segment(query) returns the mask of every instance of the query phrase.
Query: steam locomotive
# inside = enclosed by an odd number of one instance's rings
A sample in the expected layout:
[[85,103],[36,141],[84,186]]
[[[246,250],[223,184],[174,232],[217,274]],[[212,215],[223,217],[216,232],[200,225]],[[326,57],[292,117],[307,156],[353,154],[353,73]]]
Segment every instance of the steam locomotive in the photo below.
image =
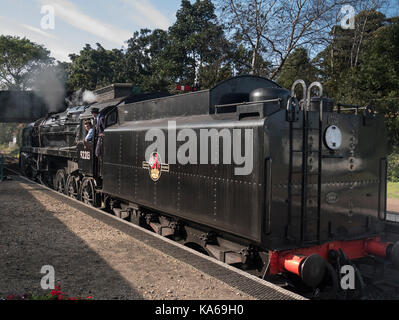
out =
[[[175,240],[224,262],[247,270],[265,279],[272,279],[278,276],[312,294],[326,292],[335,296],[340,292],[341,266],[350,264],[356,272],[356,289],[363,288],[365,281],[359,269],[362,264],[384,263],[399,268],[399,244],[382,241],[386,219],[387,138],[383,115],[375,113],[371,107],[340,105],[335,107],[333,101],[323,96],[323,86],[316,82],[307,87],[305,81],[297,80],[290,91],[265,78],[253,76],[239,76],[220,83],[212,89],[170,96],[165,94],[132,94],[129,84],[116,84],[97,91],[97,103],[73,107],[61,113],[51,114],[24,128],[19,167],[26,175],[70,196],[97,207],[102,206],[119,217]],[[93,120],[90,110],[97,107],[105,120],[102,156],[96,157],[94,150],[98,138],[85,143],[84,121]],[[296,94],[302,90],[302,97],[299,101]]]

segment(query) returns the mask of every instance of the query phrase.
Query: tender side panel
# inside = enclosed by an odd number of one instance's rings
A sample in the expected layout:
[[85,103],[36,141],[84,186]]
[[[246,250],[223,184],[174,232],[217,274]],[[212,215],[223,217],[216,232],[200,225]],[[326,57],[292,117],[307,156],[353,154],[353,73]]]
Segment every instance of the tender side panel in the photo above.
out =
[[[161,129],[165,134],[166,141],[168,141],[167,128],[168,124],[167,120],[151,122],[135,122],[106,130],[104,160],[104,192],[129,201],[182,218],[200,223],[249,239],[260,242],[265,209],[263,164],[264,160],[263,148],[264,132],[262,119],[242,121],[236,121],[226,120],[222,123],[207,116],[191,117],[188,124],[186,119],[177,119],[177,133],[184,128],[191,128],[197,137],[197,147],[198,163],[200,159],[200,130],[214,128],[218,130],[226,129],[233,140],[233,129],[241,129],[242,151],[244,156],[244,141],[245,129],[251,130],[253,138],[253,169],[249,175],[236,175],[234,169],[244,165],[226,164],[211,164],[211,141],[208,145],[208,164],[174,164],[172,158],[168,157],[169,149],[166,143],[165,154],[161,156],[164,167],[168,169],[163,171],[158,181],[153,181],[150,177],[149,170],[143,167],[143,162],[148,161],[145,157],[146,149],[153,141],[145,142],[145,135],[148,129]],[[220,157],[219,162],[223,162],[223,143],[219,142]],[[178,151],[184,141],[178,141],[176,147]],[[233,162],[233,151],[230,150]]]
[[[363,116],[330,114],[326,119],[325,127],[334,123],[341,129],[343,138],[342,145],[338,154],[341,158],[327,158],[323,160],[322,208],[324,216],[323,222],[321,226],[323,238],[327,240],[332,238],[337,239],[345,239],[380,233],[383,229],[383,222],[378,218],[379,206],[379,198],[380,183],[385,191],[386,180],[385,169],[380,173],[381,165],[384,161],[387,152],[386,147],[386,132],[383,117],[379,115],[365,126]],[[329,152],[324,144],[325,153]],[[385,194],[382,203],[387,198]]]

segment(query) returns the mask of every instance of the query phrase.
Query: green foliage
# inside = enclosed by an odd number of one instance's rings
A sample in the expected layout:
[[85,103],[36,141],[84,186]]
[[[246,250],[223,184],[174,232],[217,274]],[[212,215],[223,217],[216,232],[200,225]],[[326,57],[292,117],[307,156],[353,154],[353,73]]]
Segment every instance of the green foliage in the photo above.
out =
[[[285,88],[290,89],[294,81],[298,79],[303,79],[306,83],[310,83],[317,80],[317,70],[311,62],[306,49],[302,48],[297,48],[287,59],[287,60],[279,74],[278,73],[277,81],[281,86]],[[301,91],[299,95],[298,93],[298,98],[302,100]]]
[[337,26],[331,31],[334,38],[331,44],[319,53],[313,62],[318,69],[320,80],[324,85],[325,90],[330,97],[334,98],[335,102],[365,106],[370,105],[374,106],[378,112],[385,114],[390,147],[399,146],[399,122],[398,118],[399,104],[399,25],[396,19],[387,19],[382,13],[371,10],[359,13],[356,17],[356,29],[344,30]]
[[397,149],[395,149],[388,157],[388,180],[392,182],[399,182],[399,153]]
[[24,129],[24,124],[10,123],[0,123],[0,146],[3,145],[2,149],[3,151],[1,152],[9,153],[13,151],[13,149],[8,149],[9,141],[10,143],[15,135],[17,138],[17,146],[21,146],[22,133],[23,127]]
[[102,47],[98,42],[95,50],[88,44],[81,50],[79,55],[73,54],[70,55],[71,63],[66,65],[66,70],[69,76],[68,87],[70,91],[76,91],[79,89],[93,90],[97,88],[109,85],[113,83],[124,82],[124,75],[125,69],[123,64],[124,56],[122,50],[115,49],[111,50],[107,50]]
[[[22,90],[31,89],[35,86],[37,77],[41,73],[43,69],[52,67],[54,64],[54,59],[50,57],[50,52],[42,46],[32,42],[29,39],[10,36],[0,35],[0,89],[9,90]],[[20,142],[21,125],[9,123],[0,123],[0,144],[8,144],[16,134],[18,138],[17,144]]]
[[176,22],[170,27],[169,31],[142,29],[134,34],[127,42],[126,50],[106,50],[98,43],[96,50],[87,45],[81,50],[79,55],[74,54],[70,55],[72,63],[66,66],[69,76],[69,87],[72,92],[81,88],[91,90],[117,82],[130,82],[141,87],[143,92],[155,91],[174,90],[176,83],[184,85],[193,85],[197,78],[202,88],[210,88],[220,81],[232,76],[235,54],[233,50],[233,45],[226,40],[223,29],[217,22],[213,4],[208,0],[197,0],[192,4],[187,0],[183,0],[181,6],[176,15]]
[[148,29],[143,29],[139,32],[135,32],[132,38],[127,41],[128,47],[125,54],[126,77],[126,81],[138,84],[142,90],[147,92],[152,91],[165,91],[169,83],[169,78],[165,71],[168,61],[165,57],[164,51],[166,48],[168,41],[168,33],[159,29],[152,31]]
[[228,61],[231,56],[232,45],[226,40],[222,26],[218,24],[214,6],[210,0],[197,0],[192,4],[187,0],[182,0],[181,6],[176,15],[176,22],[169,28],[169,35],[170,39],[166,53],[171,62],[169,67],[173,67],[172,79],[182,84],[192,85],[197,80],[200,84],[202,88],[208,88],[216,84],[217,81],[223,80],[232,75],[231,66]]
[[362,61],[358,69],[352,69],[346,82],[347,87],[340,90],[345,98],[348,95],[353,102],[364,105],[371,104],[376,107],[377,111],[385,113],[390,145],[395,146],[399,146],[399,124],[398,120],[399,104],[399,24],[380,27],[374,34],[374,39],[364,51],[361,57]]
[[[353,90],[356,89],[358,84],[353,82],[358,80],[356,74],[362,64],[367,62],[368,58],[364,53],[375,40],[375,33],[385,22],[385,16],[378,12],[371,10],[360,12],[355,18],[355,29],[343,29],[339,26],[334,26],[331,31],[332,41],[327,47],[320,51],[313,62],[319,69],[320,78],[324,85],[327,93],[337,99],[352,99],[357,97],[359,92],[354,93]],[[348,102],[354,103],[356,102],[346,100]]]
[[10,36],[0,35],[0,88],[7,89],[12,89],[23,90],[31,87],[35,76],[42,68],[53,64],[54,59],[50,57],[50,52],[42,46],[34,43],[25,38],[14,37]]
[[8,144],[11,140],[12,142],[13,133],[15,128],[15,124],[4,123],[0,123],[0,144]]
[[66,293],[61,291],[61,289],[60,285],[57,285],[51,292],[47,294],[39,293],[26,293],[22,295],[14,294],[10,294],[4,299],[2,300],[91,300],[94,298],[91,296],[86,297],[88,298],[83,298],[79,296],[76,297],[70,296]]

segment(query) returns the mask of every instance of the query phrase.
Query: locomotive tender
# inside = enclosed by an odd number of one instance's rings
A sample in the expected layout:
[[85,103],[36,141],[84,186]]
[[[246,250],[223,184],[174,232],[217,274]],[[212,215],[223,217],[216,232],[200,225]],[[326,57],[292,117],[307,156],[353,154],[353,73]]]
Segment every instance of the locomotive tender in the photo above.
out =
[[[254,271],[264,278],[282,274],[292,279],[301,279],[308,288],[315,288],[328,283],[337,290],[339,266],[380,256],[399,268],[399,245],[380,241],[384,231],[386,214],[387,141],[383,115],[374,113],[372,108],[340,105],[335,110],[332,100],[322,97],[322,85],[314,83],[308,87],[301,79],[295,82],[291,92],[264,77],[240,76],[224,81],[211,89],[173,96],[131,95],[129,85],[114,85],[97,91],[100,100],[92,105],[78,106],[36,121],[24,130],[20,159],[21,170],[28,176],[39,180],[70,196],[95,206],[104,206],[116,215],[201,251],[226,263]],[[98,160],[94,153],[96,142],[85,142],[84,120],[91,119],[91,107],[99,108],[106,124],[103,154]],[[183,163],[176,162],[176,152],[191,138],[187,133],[200,137],[204,131],[210,133],[205,142],[198,140],[193,147],[183,149],[187,159],[196,154],[198,159]],[[148,137],[148,131],[162,133],[164,140],[149,154],[148,149],[155,140]],[[251,150],[251,163],[227,163],[222,159],[239,159],[247,150]],[[298,102],[295,92],[300,84],[304,98]],[[232,149],[238,141],[242,143],[238,153]],[[246,166],[251,169],[243,174],[236,172]],[[318,89],[318,96],[311,97],[312,89]],[[248,140],[243,132],[251,132]]]

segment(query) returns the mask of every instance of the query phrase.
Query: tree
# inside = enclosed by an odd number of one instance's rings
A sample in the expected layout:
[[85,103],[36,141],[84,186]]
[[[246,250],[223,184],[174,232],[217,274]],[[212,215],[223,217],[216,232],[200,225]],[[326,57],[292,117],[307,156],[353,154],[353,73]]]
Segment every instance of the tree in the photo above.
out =
[[391,146],[399,147],[399,122],[398,118],[399,114],[399,23],[382,26],[375,32],[374,39],[360,58],[363,61],[357,74],[357,83],[361,91],[358,98],[359,102],[365,104],[369,103],[376,107],[377,111],[384,113],[386,117],[386,122],[389,134],[389,139]]
[[[0,35],[0,89],[7,90],[25,90],[34,88],[37,80],[42,74],[43,69],[49,68],[54,65],[54,59],[50,57],[50,52],[42,46],[32,42],[26,38],[22,38],[5,35]],[[23,126],[19,124],[11,123],[0,123],[0,144],[8,144],[12,139],[15,134],[18,138],[18,144],[20,141],[20,136]]]
[[95,50],[88,44],[80,51],[79,55],[75,54],[68,55],[72,62],[66,66],[69,80],[68,82],[68,86],[71,91],[76,91],[80,89],[91,90],[118,82],[125,82],[125,71],[123,63],[124,55],[122,51],[118,49],[108,50],[104,49],[98,42]]
[[168,86],[170,79],[166,71],[168,62],[164,53],[168,42],[168,36],[167,32],[159,29],[152,31],[148,29],[141,29],[140,32],[135,32],[132,37],[127,42],[128,46],[125,54],[126,74],[128,81],[139,85],[142,91],[164,91]]
[[267,49],[262,38],[267,30],[267,22],[271,15],[277,1],[273,1],[267,2],[255,0],[242,3],[243,2],[232,0],[223,0],[219,2],[226,27],[231,32],[233,32],[233,39],[238,43],[242,44],[251,51],[250,66],[250,73],[259,75],[259,71],[256,68],[257,61],[261,58],[263,53],[266,53]]
[[342,0],[299,0],[295,1],[287,0],[250,0],[245,2],[238,0],[217,0],[226,28],[230,31],[230,35],[233,40],[243,44],[247,48],[252,51],[251,64],[251,73],[258,74],[256,68],[256,61],[262,57],[264,61],[269,61],[272,65],[269,76],[272,80],[277,76],[292,52],[297,48],[301,47],[311,50],[318,50],[330,42],[331,38],[329,31],[338,21],[340,9],[347,3],[356,6],[363,1],[359,0],[348,1]]
[[[314,61],[318,66],[322,81],[325,85],[325,91],[337,102],[343,102],[363,106],[372,105],[381,113],[385,114],[389,137],[390,146],[399,146],[399,123],[398,119],[399,111],[399,26],[397,18],[388,19],[380,12],[373,10],[368,10],[359,13],[356,17],[356,26],[354,30],[343,30],[339,27],[335,27],[334,41],[319,54]],[[358,33],[362,31],[362,37]]]
[[[200,82],[202,88],[212,86],[214,82],[231,74],[228,70],[227,64],[228,56],[231,51],[230,43],[226,40],[222,26],[218,22],[215,12],[215,8],[211,1],[207,0],[197,0],[192,4],[187,0],[182,0],[181,6],[176,15],[176,21],[169,29],[169,41],[166,53],[171,61],[169,65],[169,71],[173,78],[183,84],[191,85]],[[212,68],[215,71],[216,75],[210,75]],[[217,69],[223,71],[218,73]]]
[[[337,25],[332,28],[331,35],[333,37],[331,43],[315,57],[313,61],[319,70],[321,80],[325,87],[325,91],[337,100],[344,101],[348,103],[359,103],[359,98],[364,95],[364,91],[359,82],[359,74],[362,64],[367,64],[369,59],[366,53],[375,40],[376,31],[387,23],[386,17],[380,12],[373,10],[367,10],[359,13],[355,18],[355,29],[343,29]],[[364,101],[365,97],[360,100]]]
[[309,58],[308,51],[304,48],[298,48],[293,51],[293,53],[287,58],[286,62],[279,73],[277,77],[277,81],[281,86],[285,88],[290,89],[295,80],[299,79],[303,79],[308,84],[317,80],[317,69],[313,65]]
[[50,57],[50,52],[42,46],[32,42],[25,38],[16,37],[1,35],[0,38],[0,87],[4,89],[24,90],[31,87],[35,76],[43,68],[53,64],[54,59]]

